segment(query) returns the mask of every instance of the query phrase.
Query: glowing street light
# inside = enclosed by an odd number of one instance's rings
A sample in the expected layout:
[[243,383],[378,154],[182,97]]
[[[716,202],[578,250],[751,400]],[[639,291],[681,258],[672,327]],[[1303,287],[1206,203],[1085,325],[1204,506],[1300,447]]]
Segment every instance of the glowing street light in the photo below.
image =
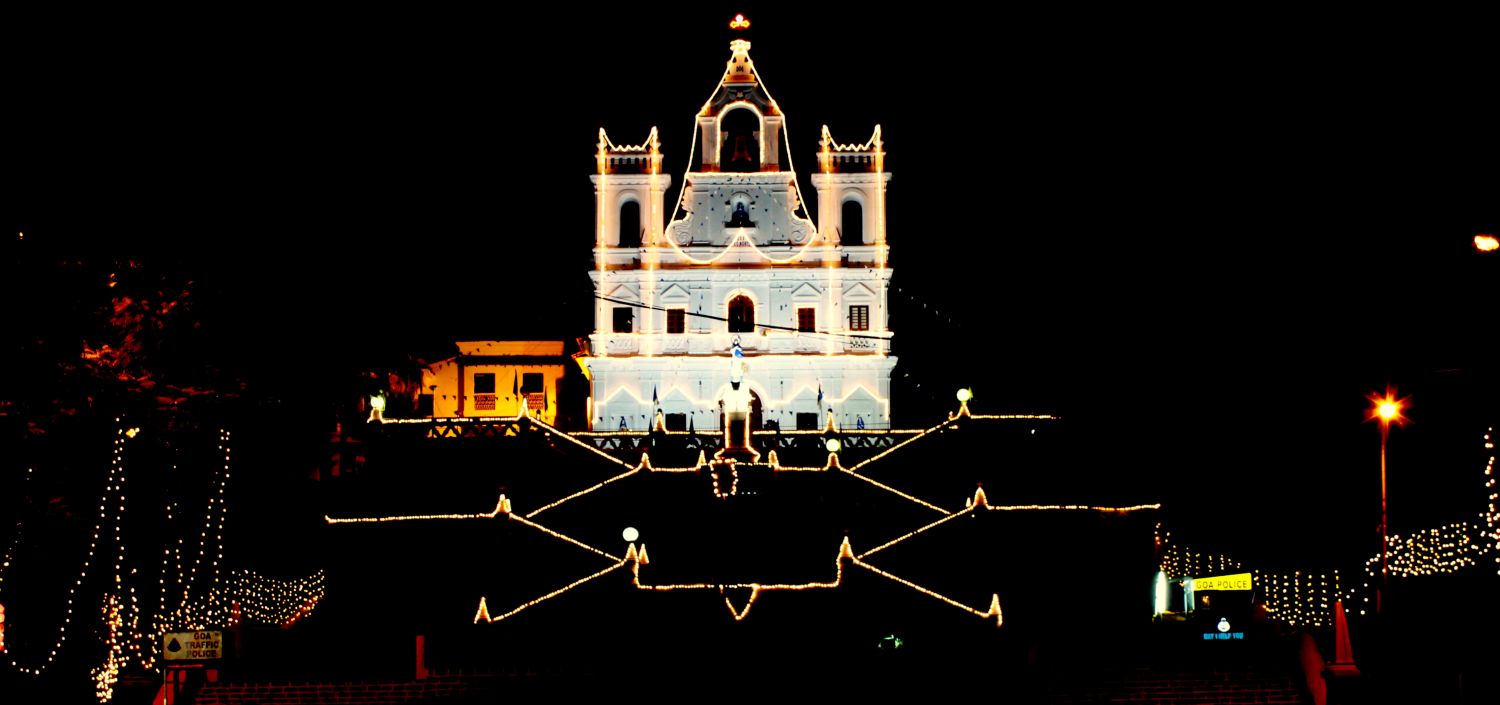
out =
[[956,392],[956,397],[960,404],[960,408],[956,416],[966,416],[971,415],[967,406],[968,401],[972,400],[973,394],[971,388],[961,388]]
[[1388,562],[1388,551],[1386,453],[1390,424],[1404,424],[1405,418],[1401,413],[1407,399],[1397,398],[1393,389],[1389,388],[1383,396],[1373,394],[1368,397],[1373,404],[1369,412],[1369,419],[1379,421],[1381,430],[1381,451],[1380,455],[1381,475],[1381,514],[1379,527],[1381,538],[1381,587],[1377,592],[1376,608],[1377,614],[1381,612],[1383,593],[1387,584]]
[[1500,249],[1500,240],[1497,240],[1496,236],[1491,234],[1476,234],[1474,237],[1474,247],[1480,252],[1494,252]]

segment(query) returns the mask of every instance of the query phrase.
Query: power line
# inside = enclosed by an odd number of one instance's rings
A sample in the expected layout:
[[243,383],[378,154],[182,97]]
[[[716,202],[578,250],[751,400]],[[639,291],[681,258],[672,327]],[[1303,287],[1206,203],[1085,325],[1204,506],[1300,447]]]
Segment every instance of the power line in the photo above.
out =
[[[755,327],[768,329],[844,338],[880,340],[888,340],[884,336],[864,334],[827,332],[817,331],[802,331],[798,328],[794,327],[752,322]],[[645,309],[667,312],[668,308],[650,305],[643,302],[626,300],[603,295],[595,294],[595,298],[614,303],[622,304]],[[682,310],[686,316],[691,316],[711,320],[728,322],[728,318],[679,309],[670,310]]]

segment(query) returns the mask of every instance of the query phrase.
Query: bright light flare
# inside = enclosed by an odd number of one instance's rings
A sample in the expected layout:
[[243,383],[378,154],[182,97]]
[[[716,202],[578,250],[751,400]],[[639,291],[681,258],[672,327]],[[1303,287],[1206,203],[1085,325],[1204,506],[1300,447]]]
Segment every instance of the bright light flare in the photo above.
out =
[[1394,389],[1388,388],[1383,395],[1373,394],[1368,397],[1372,404],[1368,414],[1369,420],[1378,420],[1385,425],[1393,424],[1400,425],[1406,420],[1402,413],[1408,398],[1397,398]]
[[966,403],[971,400],[972,400],[973,396],[972,390],[968,388],[962,388],[957,391],[956,396],[957,400],[962,403]]
[[742,14],[736,14],[733,20],[730,21],[729,25],[731,29],[738,30],[748,29],[750,26],[750,21]]
[[1491,234],[1476,234],[1474,237],[1474,245],[1477,250],[1481,252],[1493,252],[1500,248],[1500,240],[1497,240],[1496,236]]

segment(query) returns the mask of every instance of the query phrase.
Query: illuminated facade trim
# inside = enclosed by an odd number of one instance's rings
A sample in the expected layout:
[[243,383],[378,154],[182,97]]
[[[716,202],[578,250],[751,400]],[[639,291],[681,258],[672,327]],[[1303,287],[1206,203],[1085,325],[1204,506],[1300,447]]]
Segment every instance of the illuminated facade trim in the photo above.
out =
[[[800,191],[790,157],[781,163],[786,134],[785,117],[756,72],[747,41],[736,40],[718,87],[696,116],[694,140],[680,198],[669,218],[663,203],[670,178],[660,172],[661,156],[655,130],[642,145],[615,145],[601,129],[593,181],[596,195],[595,269],[591,272],[596,298],[594,332],[582,361],[592,382],[588,428],[598,431],[648,431],[659,413],[695,429],[718,429],[727,378],[721,359],[738,343],[747,358],[757,426],[797,427],[798,414],[815,414],[820,424],[831,414],[839,428],[890,429],[891,332],[887,324],[887,295],[891,274],[885,237],[885,154],[878,125],[871,139],[863,145],[834,145],[826,128],[814,184],[818,193],[818,224],[814,222]],[[754,303],[752,330],[732,331],[728,301],[743,294]],[[840,236],[843,203],[859,203],[858,243]],[[814,331],[799,330],[799,308],[813,310]],[[669,332],[669,310],[681,323],[683,332]]]

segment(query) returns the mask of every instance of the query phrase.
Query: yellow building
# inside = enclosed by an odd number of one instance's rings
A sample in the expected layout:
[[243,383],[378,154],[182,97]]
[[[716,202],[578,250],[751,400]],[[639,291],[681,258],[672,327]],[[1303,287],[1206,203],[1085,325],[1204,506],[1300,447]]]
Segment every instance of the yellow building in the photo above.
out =
[[459,355],[435,363],[423,370],[423,394],[431,397],[431,417],[514,417],[520,414],[523,402],[531,417],[555,425],[558,409],[558,390],[569,360],[563,353],[564,343],[560,341],[462,341],[457,343]]

